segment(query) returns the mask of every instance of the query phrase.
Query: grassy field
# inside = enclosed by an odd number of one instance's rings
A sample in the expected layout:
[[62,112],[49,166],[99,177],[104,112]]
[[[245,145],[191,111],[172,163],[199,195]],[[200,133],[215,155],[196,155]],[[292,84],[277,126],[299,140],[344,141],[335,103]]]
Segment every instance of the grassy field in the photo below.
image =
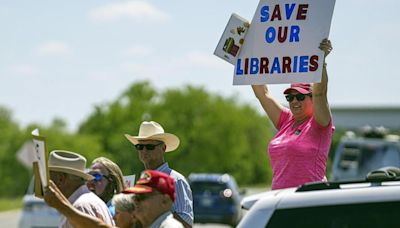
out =
[[0,211],[5,211],[10,210],[17,209],[22,207],[22,197],[18,197],[20,198],[0,198]]

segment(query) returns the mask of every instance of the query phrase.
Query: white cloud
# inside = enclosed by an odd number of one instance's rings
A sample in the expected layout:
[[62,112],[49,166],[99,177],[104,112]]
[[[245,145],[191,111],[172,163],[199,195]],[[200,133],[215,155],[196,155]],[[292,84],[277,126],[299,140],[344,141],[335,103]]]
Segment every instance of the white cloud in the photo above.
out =
[[14,74],[26,76],[30,76],[37,75],[39,72],[38,68],[36,66],[28,64],[16,64],[18,65],[13,65],[9,67],[9,71]]
[[71,50],[67,44],[63,42],[57,41],[49,41],[49,42],[41,44],[36,48],[35,53],[40,56],[62,56],[69,55],[71,52]]
[[100,7],[94,9],[89,12],[89,19],[93,21],[99,22],[108,21],[116,21],[125,18],[131,19],[137,22],[151,21],[156,22],[162,22],[167,20],[171,17],[168,14],[158,9],[154,6],[144,1],[131,1],[127,2],[119,3],[114,3],[110,4]]
[[206,69],[212,71],[224,70],[228,67],[229,68],[230,64],[220,59],[214,55],[206,52],[196,51],[192,51],[183,55],[175,56],[169,56],[166,60],[165,57],[155,56],[151,58],[151,61],[136,62],[127,62],[120,64],[120,69],[124,72],[133,73],[131,74],[149,77],[160,77],[160,75],[173,75],[178,74],[189,71],[191,72],[194,71],[198,72]]
[[153,52],[154,54],[154,50],[152,47],[143,45],[136,45],[129,47],[125,50],[123,52],[124,55],[129,56],[134,56],[143,57],[151,55]]
[[153,73],[150,73],[154,71],[154,69],[152,67],[147,64],[138,63],[126,62],[121,64],[120,65],[120,69],[124,72],[133,73],[131,74],[139,75],[143,76],[144,75],[148,75]]
[[97,82],[104,81],[108,81],[113,78],[115,78],[115,76],[109,70],[105,69],[98,69],[88,73],[88,78],[90,81]]
[[204,67],[217,68],[221,66],[221,64],[230,64],[220,60],[219,58],[212,54],[198,51],[193,51],[188,53],[187,54],[187,55],[183,57],[183,61],[185,61],[188,65],[200,67]]

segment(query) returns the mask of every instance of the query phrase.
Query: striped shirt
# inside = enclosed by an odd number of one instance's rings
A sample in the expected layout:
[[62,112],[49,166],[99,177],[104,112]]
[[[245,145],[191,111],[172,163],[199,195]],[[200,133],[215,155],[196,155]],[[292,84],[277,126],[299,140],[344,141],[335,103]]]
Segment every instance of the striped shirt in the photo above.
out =
[[175,200],[172,208],[172,212],[178,214],[184,221],[190,225],[193,225],[194,216],[193,213],[193,205],[192,192],[190,187],[184,176],[178,172],[170,168],[169,167],[167,162],[156,169],[156,170],[167,174],[174,178],[175,182],[176,199]]
[[[96,195],[88,189],[86,185],[82,185],[67,199],[73,206],[73,207],[82,212],[91,216],[96,217],[101,220],[108,225],[112,226],[115,225],[113,220],[109,212],[105,203]],[[72,224],[68,221],[66,217],[62,215],[60,223],[58,227],[61,228],[73,228]]]
[[172,214],[171,211],[167,211],[158,217],[150,226],[150,228],[183,228],[183,227],[182,223],[175,219]]

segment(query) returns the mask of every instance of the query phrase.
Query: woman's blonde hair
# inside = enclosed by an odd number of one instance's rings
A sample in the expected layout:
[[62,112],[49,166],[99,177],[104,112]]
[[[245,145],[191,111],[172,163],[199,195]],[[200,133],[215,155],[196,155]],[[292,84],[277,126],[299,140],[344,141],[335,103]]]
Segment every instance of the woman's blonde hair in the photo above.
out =
[[115,195],[121,192],[124,188],[123,175],[121,170],[118,165],[109,159],[104,157],[100,157],[93,160],[92,165],[96,163],[100,163],[101,164],[108,170],[109,174],[109,176],[112,180],[112,184],[114,188],[113,190]]

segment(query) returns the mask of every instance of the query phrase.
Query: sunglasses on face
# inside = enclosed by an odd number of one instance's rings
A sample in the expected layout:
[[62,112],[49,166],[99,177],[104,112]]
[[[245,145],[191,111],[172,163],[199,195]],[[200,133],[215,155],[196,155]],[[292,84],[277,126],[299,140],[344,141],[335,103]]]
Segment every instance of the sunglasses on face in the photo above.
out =
[[94,177],[93,181],[98,182],[99,182],[104,178],[108,180],[110,180],[110,177],[106,175],[103,175],[99,173],[88,173]]
[[297,94],[287,94],[285,97],[288,102],[292,102],[296,97],[297,101],[302,101],[304,100],[306,96],[310,96],[311,98],[311,94],[306,94],[308,95],[299,93]]
[[157,144],[138,144],[134,145],[137,150],[144,150],[142,149],[146,148],[146,150],[153,150],[157,147],[156,146],[162,145],[160,144],[163,144],[163,142],[161,142]]
[[137,194],[135,195],[135,199],[137,202],[141,202],[146,200],[152,197],[157,195],[158,194],[146,193],[144,194]]

